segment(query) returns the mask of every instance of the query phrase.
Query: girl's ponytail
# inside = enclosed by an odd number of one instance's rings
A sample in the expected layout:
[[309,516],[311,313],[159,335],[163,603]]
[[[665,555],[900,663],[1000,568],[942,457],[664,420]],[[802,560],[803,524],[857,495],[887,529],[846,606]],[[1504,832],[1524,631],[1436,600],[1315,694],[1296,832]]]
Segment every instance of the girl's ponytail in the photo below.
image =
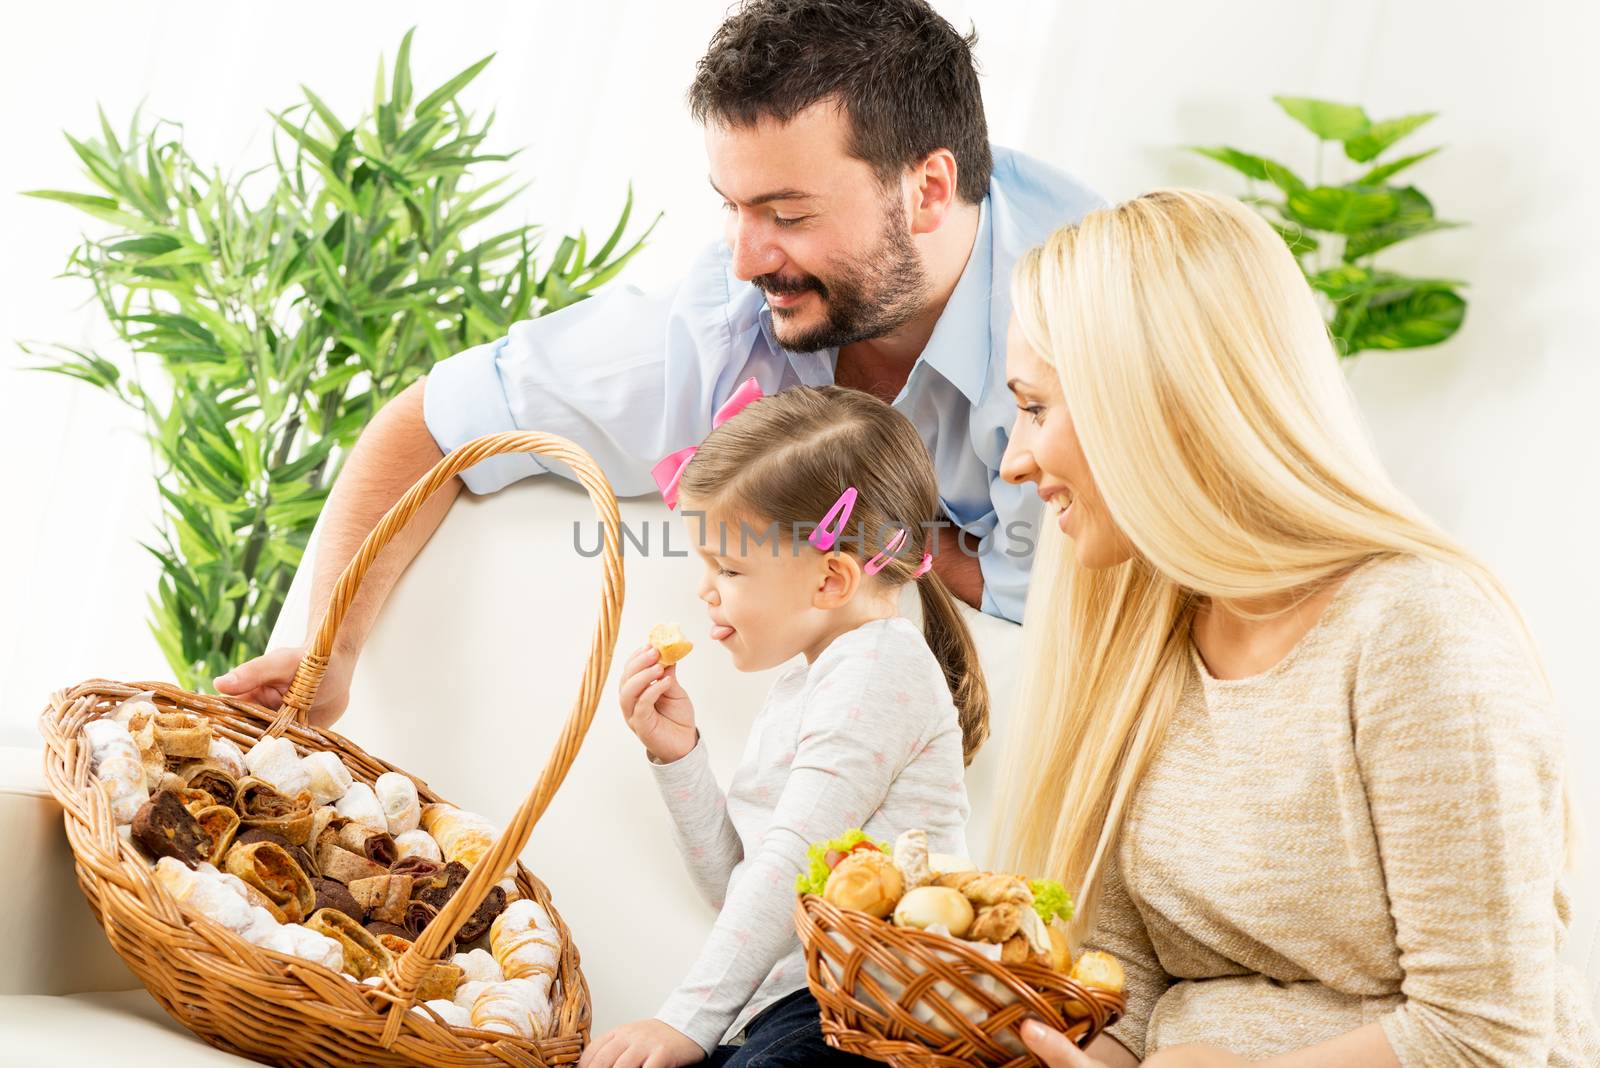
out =
[[964,763],[969,766],[978,750],[989,736],[989,696],[971,633],[961,615],[952,591],[936,573],[931,570],[914,580],[919,588],[925,640],[942,667],[956,708],[963,736]]

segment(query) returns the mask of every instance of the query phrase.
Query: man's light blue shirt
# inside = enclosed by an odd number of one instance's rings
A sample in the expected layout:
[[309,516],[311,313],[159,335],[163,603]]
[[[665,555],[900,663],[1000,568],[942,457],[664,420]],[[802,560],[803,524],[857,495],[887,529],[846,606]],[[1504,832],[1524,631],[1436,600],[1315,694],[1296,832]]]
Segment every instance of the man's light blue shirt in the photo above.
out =
[[[592,454],[621,497],[657,493],[650,469],[661,457],[706,437],[715,411],[744,379],[754,376],[768,395],[788,386],[833,384],[838,351],[792,352],[777,344],[763,292],[732,274],[730,250],[720,241],[700,255],[678,287],[653,296],[621,285],[551,315],[516,323],[503,339],[470,349],[434,365],[425,386],[424,419],[439,447],[447,452],[482,434],[532,429],[566,436]],[[1017,410],[1005,383],[1005,340],[1010,311],[1010,268],[1022,252],[1104,202],[1065,172],[995,145],[993,173],[970,258],[925,347],[893,405],[918,428],[934,462],[943,507],[951,520],[980,538],[984,612],[1020,622],[1042,504],[1032,487],[1006,484],[997,473]],[[484,495],[537,472],[567,473],[564,464],[522,453],[485,459],[461,475],[469,490]]]

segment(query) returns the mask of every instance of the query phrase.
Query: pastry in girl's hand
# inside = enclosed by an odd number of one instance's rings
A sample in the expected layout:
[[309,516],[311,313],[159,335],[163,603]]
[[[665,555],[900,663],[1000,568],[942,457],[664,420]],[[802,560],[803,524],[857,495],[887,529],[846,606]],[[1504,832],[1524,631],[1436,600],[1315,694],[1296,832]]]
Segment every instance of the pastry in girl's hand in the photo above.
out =
[[305,756],[300,763],[307,776],[313,804],[317,806],[329,805],[341,798],[353,783],[351,774],[336,754],[329,751],[316,751]]
[[420,857],[443,864],[444,860],[443,854],[438,844],[428,832],[418,828],[393,836],[400,859],[408,857]]
[[385,815],[387,831],[393,836],[416,829],[420,821],[420,803],[414,782],[407,776],[397,772],[386,772],[375,781],[373,789]]
[[132,834],[135,841],[153,858],[172,857],[192,867],[208,859],[214,851],[214,844],[209,835],[172,791],[163,791],[156,794],[137,811],[132,822]]
[[889,916],[904,892],[904,879],[888,855],[874,849],[850,853],[836,864],[826,882],[823,894],[824,899],[837,907],[861,911],[880,919]]
[[346,819],[361,823],[379,832],[387,833],[388,829],[387,819],[372,787],[363,782],[357,782],[352,784],[334,806],[338,815]]
[[897,926],[923,929],[941,924],[955,938],[966,938],[975,918],[973,907],[964,894],[952,889],[934,886],[924,886],[909,891],[901,898],[893,913],[893,921]]
[[678,624],[658,624],[652,627],[648,635],[648,642],[658,653],[658,662],[661,667],[671,666],[686,657],[693,647],[691,642],[684,636]]
[[304,845],[308,840],[312,824],[312,808],[308,791],[293,796],[284,794],[267,781],[256,777],[248,777],[239,783],[236,805],[243,825],[248,828],[257,828],[277,834],[293,845]]
[[336,910],[324,909],[316,912],[306,921],[306,926],[336,940],[343,949],[343,970],[361,980],[384,975],[393,963],[393,956],[379,942],[356,921]]
[[314,911],[316,897],[308,876],[282,847],[266,840],[232,847],[224,858],[224,868],[266,896],[275,912],[281,913],[282,922],[299,923]]

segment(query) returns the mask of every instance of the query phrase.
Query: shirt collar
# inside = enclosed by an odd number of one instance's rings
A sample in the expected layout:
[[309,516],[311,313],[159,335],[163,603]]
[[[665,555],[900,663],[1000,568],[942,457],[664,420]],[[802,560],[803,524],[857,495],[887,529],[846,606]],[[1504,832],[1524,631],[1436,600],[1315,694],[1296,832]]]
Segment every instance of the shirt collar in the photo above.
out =
[[[907,389],[924,363],[957,388],[974,407],[980,403],[989,374],[993,345],[991,326],[991,296],[994,274],[994,247],[989,196],[980,202],[980,215],[973,245],[964,269],[908,379]],[[802,354],[779,345],[772,328],[770,307],[762,300],[758,313],[760,328],[771,349],[785,353],[801,381],[813,387],[832,383],[837,359],[837,348]]]

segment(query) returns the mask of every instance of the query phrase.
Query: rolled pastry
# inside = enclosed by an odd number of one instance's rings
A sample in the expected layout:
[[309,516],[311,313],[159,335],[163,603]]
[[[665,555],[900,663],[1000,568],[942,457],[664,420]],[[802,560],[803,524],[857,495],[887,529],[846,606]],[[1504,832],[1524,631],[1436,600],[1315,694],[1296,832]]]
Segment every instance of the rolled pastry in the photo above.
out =
[[153,720],[155,741],[166,758],[183,759],[201,759],[209,754],[212,731],[209,721],[199,714],[186,712],[158,712]]
[[186,788],[201,791],[209,795],[215,804],[233,807],[237,802],[238,779],[223,767],[207,759],[184,767],[179,774]]
[[557,972],[560,953],[560,936],[547,912],[534,899],[522,899],[508,906],[493,923],[490,929],[491,946],[494,957],[506,979],[534,979],[547,991]]
[[321,876],[346,884],[365,878],[381,876],[387,873],[385,868],[363,856],[340,846],[326,834],[318,845],[314,859],[317,870]]
[[446,861],[458,862],[470,868],[476,865],[493,845],[498,832],[489,822],[482,817],[448,804],[431,804],[424,807],[421,814],[421,827],[435,839]]
[[192,867],[209,859],[215,847],[209,835],[172,791],[162,791],[154,796],[139,809],[132,821],[133,839],[153,858],[172,857]]
[[903,877],[906,891],[910,891],[926,885],[932,881],[926,831],[921,829],[904,831],[894,842],[893,858]]
[[155,713],[146,713],[141,711],[133,714],[124,722],[139,752],[141,764],[144,769],[147,789],[153,793],[159,789],[162,777],[166,772],[165,757],[155,738]]
[[324,835],[331,833],[335,842],[343,848],[362,855],[387,869],[398,857],[398,852],[393,838],[385,831],[375,829],[366,824],[338,817],[329,823]]
[[144,691],[128,698],[112,709],[107,718],[127,726],[135,718],[146,720],[153,718],[159,711],[152,699],[154,695],[153,691]]
[[314,911],[316,898],[308,876],[283,848],[271,842],[263,841],[242,845],[236,844],[224,858],[224,869],[258,890],[271,902],[269,907],[281,914],[282,922],[299,923]]
[[356,880],[348,885],[349,892],[368,918],[399,926],[403,924],[413,885],[413,877],[406,875],[383,875]]
[[453,1003],[469,1012],[481,991],[499,980],[489,981],[466,979],[457,988],[453,996]]
[[472,1024],[478,1029],[502,1033],[528,1039],[542,1038],[547,1033],[553,1013],[549,999],[539,985],[527,979],[512,979],[488,986],[480,992],[472,1007]]
[[266,830],[278,835],[294,845],[304,845],[308,840],[312,823],[312,812],[309,793],[304,791],[292,796],[285,794],[266,781],[256,777],[248,777],[240,782],[236,805],[244,827]]
[[110,719],[90,721],[83,729],[91,750],[91,757],[95,774],[107,787],[110,796],[113,819],[118,825],[129,823],[149,798],[144,768],[136,744],[124,724]]
[[329,751],[315,751],[301,759],[301,768],[306,772],[313,804],[319,806],[331,804],[343,796],[352,784],[352,776],[336,754]]
[[[413,892],[413,908],[419,902],[441,912],[468,876],[468,868],[460,862],[452,861],[438,875],[415,880]],[[465,943],[474,941],[489,929],[494,920],[506,908],[505,893],[499,886],[492,886],[486,897],[470,915],[461,923],[454,936],[457,941]]]
[[425,858],[443,865],[444,859],[443,854],[438,844],[428,832],[417,828],[394,836],[396,847],[400,858],[413,857]]
[[373,789],[385,815],[388,833],[396,835],[416,829],[420,821],[420,803],[415,784],[409,777],[397,772],[385,772],[375,781]]
[[192,813],[196,821],[210,837],[213,843],[212,850],[206,859],[213,865],[218,865],[234,841],[240,822],[237,813],[232,809],[220,804],[211,804]]
[[363,782],[355,782],[335,804],[336,813],[345,819],[361,823],[379,832],[387,833],[388,827],[387,818],[371,786]]
[[207,758],[237,780],[246,777],[248,770],[243,753],[232,740],[219,736],[214,733],[211,742]]
[[340,942],[321,933],[298,924],[282,924],[266,935],[258,944],[262,948],[298,957],[326,967],[333,971],[343,970],[344,952]]
[[1023,913],[1032,911],[1031,907],[1014,902],[1005,902],[980,908],[966,936],[974,941],[1002,944],[1020,933]]
[[479,948],[463,953],[458,953],[450,958],[451,962],[462,968],[466,980],[482,982],[486,984],[501,981],[506,978],[495,956],[487,950]]
[[[451,998],[461,983],[463,974],[459,966],[443,961],[435,961],[423,975],[416,989],[416,1000],[421,1001]],[[413,942],[397,934],[378,935],[378,940],[396,959],[410,949]]]
[[310,779],[292,742],[281,736],[260,739],[245,755],[245,762],[251,776],[269,783],[286,796],[293,797],[303,792],[310,794]]
[[282,847],[308,875],[318,874],[319,870],[315,864],[312,854],[303,846],[294,845],[281,835],[258,827],[247,827],[241,819],[241,825],[234,840],[234,844],[249,844],[260,841],[270,841]]
[[358,923],[338,910],[324,909],[313,913],[306,922],[306,926],[338,941],[343,949],[343,970],[361,980],[384,975],[392,965],[393,958],[389,951]]
[[1034,897],[1025,879],[1018,876],[1006,874],[984,874],[966,883],[961,889],[976,906],[982,907],[1011,902],[1032,907]]
[[364,918],[364,911],[355,899],[346,885],[329,878],[315,877],[310,880],[315,894],[314,911],[319,911],[326,908],[332,908],[344,913],[359,922]]
[[207,872],[190,868],[174,857],[166,856],[156,862],[154,873],[156,879],[177,902],[187,906],[229,930],[240,933],[249,928],[252,922],[251,906],[217,878],[215,868]]

